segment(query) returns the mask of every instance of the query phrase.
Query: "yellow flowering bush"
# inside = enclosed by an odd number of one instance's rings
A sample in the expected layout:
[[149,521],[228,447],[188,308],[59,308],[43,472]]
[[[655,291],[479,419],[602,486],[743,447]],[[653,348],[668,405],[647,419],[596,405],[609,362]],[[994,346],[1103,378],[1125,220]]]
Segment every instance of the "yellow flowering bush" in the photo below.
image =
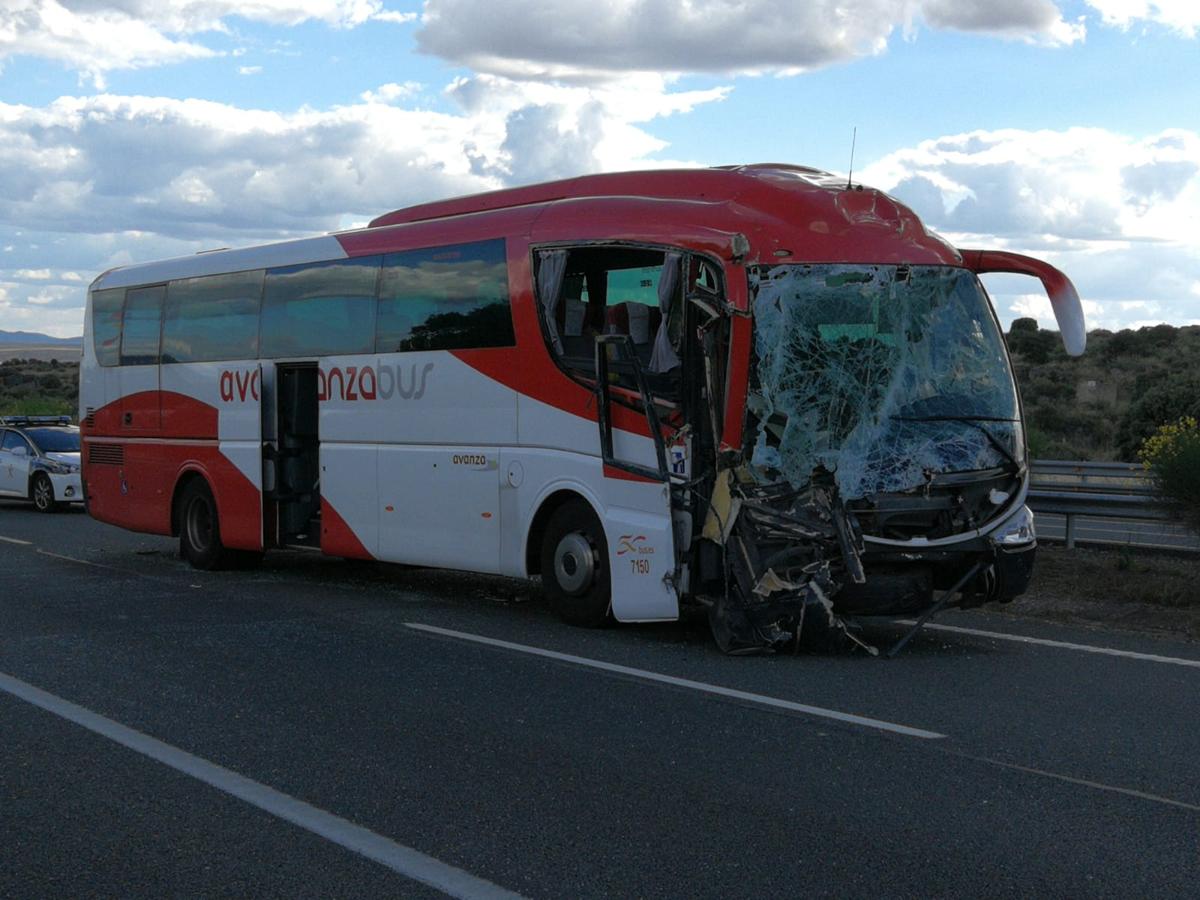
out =
[[1138,458],[1153,478],[1160,498],[1171,507],[1190,528],[1200,534],[1200,424],[1195,417],[1185,416],[1175,422],[1162,425],[1144,441],[1138,452]]

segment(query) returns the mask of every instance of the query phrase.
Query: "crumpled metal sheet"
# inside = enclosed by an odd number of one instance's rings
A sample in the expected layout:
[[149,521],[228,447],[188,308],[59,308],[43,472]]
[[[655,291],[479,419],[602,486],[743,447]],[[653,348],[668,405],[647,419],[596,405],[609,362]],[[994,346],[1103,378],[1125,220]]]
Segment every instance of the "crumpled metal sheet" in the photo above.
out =
[[736,471],[726,469],[717,480],[724,499],[715,500],[705,533],[725,546],[727,568],[726,593],[715,599],[709,610],[710,625],[717,644],[725,653],[740,654],[771,651],[802,642],[824,646],[858,645],[873,654],[877,651],[856,638],[844,620],[834,612],[832,598],[847,579],[862,580],[861,539],[848,521],[829,474],[807,490],[797,491],[784,484],[758,485],[747,468]]
[[780,265],[751,271],[757,379],[747,405],[758,427],[751,435],[751,466],[763,481],[778,477],[802,489],[818,466],[833,472],[842,498],[850,499],[920,487],[934,473],[992,468],[1012,459],[1023,445],[1015,391],[1001,337],[985,297],[972,273],[952,267],[864,265]]

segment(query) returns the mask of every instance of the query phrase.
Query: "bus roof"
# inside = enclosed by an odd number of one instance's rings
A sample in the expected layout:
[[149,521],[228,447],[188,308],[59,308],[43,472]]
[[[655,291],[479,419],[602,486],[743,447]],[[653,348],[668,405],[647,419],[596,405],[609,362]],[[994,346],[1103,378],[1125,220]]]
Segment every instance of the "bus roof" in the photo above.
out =
[[662,199],[689,199],[716,202],[733,199],[745,191],[751,179],[793,179],[815,188],[845,187],[833,174],[816,169],[785,164],[765,163],[702,169],[644,170],[590,175],[475,194],[406,207],[379,216],[369,223],[369,227],[380,227],[571,199],[626,196]]
[[241,249],[227,249],[123,267],[101,274],[91,289],[131,286],[188,277],[383,252],[393,246],[424,246],[505,234],[528,235],[535,243],[583,240],[620,240],[670,244],[768,263],[806,262],[887,263],[963,265],[957,250],[927,230],[911,210],[881,191],[855,184],[818,169],[775,162],[705,169],[652,170],[591,175],[437,201],[392,211],[373,219],[367,228]]
[[[961,258],[953,247],[927,230],[912,210],[886,194],[817,169],[776,162],[702,169],[655,170],[597,174],[443,200],[392,211],[371,220],[370,229],[539,207],[560,213],[538,216],[537,239],[549,239],[548,231],[561,231],[561,239],[584,238],[604,205],[615,205],[634,228],[623,237],[634,240],[639,226],[650,240],[664,235],[655,231],[686,234],[687,226],[743,234],[750,242],[749,258],[782,262],[897,262],[961,265]],[[652,226],[660,221],[668,227],[660,230]]]

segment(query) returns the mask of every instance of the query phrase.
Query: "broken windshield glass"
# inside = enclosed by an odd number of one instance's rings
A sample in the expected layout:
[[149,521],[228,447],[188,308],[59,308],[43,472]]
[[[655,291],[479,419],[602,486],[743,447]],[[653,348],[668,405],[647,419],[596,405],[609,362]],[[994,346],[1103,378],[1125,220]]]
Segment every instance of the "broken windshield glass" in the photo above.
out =
[[876,265],[782,265],[751,270],[756,363],[749,405],[752,427],[749,432],[751,466],[765,481],[782,477],[798,489],[808,484],[818,469],[832,472],[844,500],[924,486],[937,474],[1015,466],[1025,453],[1016,392],[999,330],[982,287],[969,271],[951,267]]

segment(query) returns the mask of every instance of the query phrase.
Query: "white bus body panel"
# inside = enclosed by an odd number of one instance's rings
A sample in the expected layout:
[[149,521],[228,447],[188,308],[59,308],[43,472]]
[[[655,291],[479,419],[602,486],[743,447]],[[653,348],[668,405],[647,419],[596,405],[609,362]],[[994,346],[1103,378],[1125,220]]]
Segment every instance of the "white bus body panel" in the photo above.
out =
[[[521,485],[510,488],[518,494],[513,504],[518,511],[523,545],[517,560],[523,569],[529,525],[544,500],[558,490],[569,490],[584,496],[593,507],[604,528],[607,545],[614,616],[621,621],[656,621],[678,619],[678,599],[674,585],[668,579],[676,570],[669,490],[666,484],[606,476],[599,454],[599,430],[596,421],[573,415],[524,395],[518,397],[522,448],[513,451],[512,459],[522,465]],[[614,450],[617,434],[622,434],[626,458],[654,467],[654,445],[651,438],[614,431]],[[580,453],[577,448],[594,448],[595,455]],[[519,568],[513,574],[526,574]]]

